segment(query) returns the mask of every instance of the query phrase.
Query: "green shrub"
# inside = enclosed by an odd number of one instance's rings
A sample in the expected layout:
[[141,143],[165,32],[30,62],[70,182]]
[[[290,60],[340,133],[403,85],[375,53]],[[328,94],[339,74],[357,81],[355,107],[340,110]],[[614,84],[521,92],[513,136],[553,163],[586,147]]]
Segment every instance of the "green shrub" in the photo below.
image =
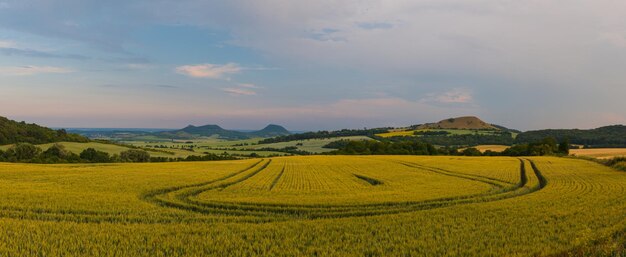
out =
[[11,147],[10,147],[4,155],[8,160],[21,161],[29,161],[37,157],[41,153],[41,149],[29,143],[19,143]]
[[147,151],[135,149],[129,149],[131,150],[124,151],[120,153],[120,159],[124,162],[149,162],[150,160],[150,155]]

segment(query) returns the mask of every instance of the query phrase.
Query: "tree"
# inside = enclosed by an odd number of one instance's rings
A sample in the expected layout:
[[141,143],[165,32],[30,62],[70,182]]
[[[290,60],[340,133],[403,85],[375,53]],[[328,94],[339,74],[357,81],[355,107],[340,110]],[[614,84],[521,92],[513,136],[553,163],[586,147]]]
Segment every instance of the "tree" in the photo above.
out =
[[80,153],[80,158],[88,161],[94,163],[106,163],[111,162],[111,159],[108,153],[101,151],[96,150],[93,148],[87,148]]
[[41,149],[29,143],[19,143],[9,148],[5,154],[7,157],[7,159],[12,159],[11,157],[18,161],[28,161],[33,159],[38,156],[41,152]]
[[472,147],[470,148],[465,149],[460,153],[465,156],[482,156],[482,152],[481,152],[477,149]]
[[60,159],[64,159],[71,154],[65,148],[65,146],[55,143],[45,151],[42,154],[44,158],[56,157]]
[[129,149],[131,150],[124,151],[120,153],[120,157],[122,161],[131,162],[149,162],[150,160],[150,154],[147,152],[143,150],[135,149]]
[[569,150],[570,144],[569,139],[565,139],[559,144],[558,149],[559,153],[561,153],[567,155],[569,154]]

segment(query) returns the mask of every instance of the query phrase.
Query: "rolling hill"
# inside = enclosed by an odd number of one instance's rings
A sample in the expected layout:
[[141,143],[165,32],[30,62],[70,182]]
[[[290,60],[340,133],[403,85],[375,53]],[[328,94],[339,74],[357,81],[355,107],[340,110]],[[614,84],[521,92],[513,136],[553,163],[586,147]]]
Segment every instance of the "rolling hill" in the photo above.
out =
[[225,129],[217,125],[210,125],[198,126],[190,125],[182,129],[171,131],[167,131],[154,133],[154,135],[162,138],[181,139],[191,139],[203,137],[211,137],[216,136],[222,139],[245,139],[263,137],[263,138],[287,135],[292,134],[282,126],[271,124],[261,130],[249,132],[245,132]]
[[440,121],[436,123],[428,123],[416,126],[415,129],[478,129],[501,130],[493,125],[483,121],[477,117],[473,116],[465,116],[463,117],[451,118]]
[[64,130],[55,130],[35,124],[29,124],[25,122],[18,122],[4,117],[0,117],[0,145],[3,145],[19,143],[24,143],[41,144],[65,141],[74,142],[87,142],[90,140],[80,135],[68,133]]

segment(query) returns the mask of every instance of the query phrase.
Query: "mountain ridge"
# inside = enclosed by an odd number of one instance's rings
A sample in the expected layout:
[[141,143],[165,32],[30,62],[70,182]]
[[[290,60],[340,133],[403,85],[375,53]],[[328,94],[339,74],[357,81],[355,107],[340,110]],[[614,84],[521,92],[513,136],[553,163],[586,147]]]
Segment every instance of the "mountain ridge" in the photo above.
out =
[[280,125],[272,124],[267,125],[263,129],[249,132],[245,132],[225,129],[215,124],[209,124],[200,126],[189,125],[179,130],[167,131],[154,133],[156,136],[177,139],[191,139],[201,137],[209,137],[216,136],[223,139],[246,139],[258,137],[271,137],[291,134],[289,131]]

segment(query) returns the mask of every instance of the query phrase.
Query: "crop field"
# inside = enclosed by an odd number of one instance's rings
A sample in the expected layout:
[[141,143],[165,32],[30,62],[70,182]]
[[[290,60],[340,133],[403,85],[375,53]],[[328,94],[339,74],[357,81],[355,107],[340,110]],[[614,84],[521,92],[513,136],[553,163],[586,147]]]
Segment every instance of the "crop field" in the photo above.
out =
[[615,157],[621,157],[626,156],[626,148],[592,148],[588,149],[572,149],[570,150],[570,154],[578,156],[584,156],[602,159],[607,159]]
[[158,148],[168,151],[173,150],[177,150],[181,148],[191,148],[197,153],[202,153],[206,152],[210,153],[219,154],[223,153],[248,155],[255,152],[258,156],[284,155],[284,152],[262,150],[260,149],[267,148],[279,149],[287,147],[295,147],[300,150],[312,153],[322,153],[332,151],[336,149],[324,148],[322,147],[334,141],[345,140],[373,140],[369,137],[365,136],[349,136],[345,137],[339,137],[315,139],[297,140],[283,142],[264,144],[257,144],[262,138],[239,140],[205,139],[198,139],[186,141],[163,142],[147,141],[122,141],[125,143],[141,147],[146,147],[151,148],[155,146],[163,146],[166,148]]
[[[244,144],[255,144],[261,139],[231,140],[227,140],[208,138],[203,139],[183,140],[162,142],[154,141],[122,141],[123,143],[144,148],[161,150],[174,152],[178,155],[180,153],[188,155],[201,155],[205,153],[219,154],[226,153],[236,155],[249,155],[253,153],[263,157],[279,155],[283,155],[286,153],[274,151],[256,150],[252,147],[248,146],[240,146]],[[188,151],[182,149],[192,149],[194,152]],[[256,148],[263,148],[260,146]]]
[[620,254],[624,242],[611,243],[626,231],[626,174],[586,160],[550,157],[515,158],[501,157],[412,156],[296,156],[232,161],[204,162],[44,165],[0,163],[0,256],[345,256],[506,256],[601,255]]
[[[473,146],[473,148],[475,148],[483,153],[488,150],[490,151],[497,152],[501,152],[505,150],[511,146],[501,145],[479,145],[477,146]],[[459,149],[459,150],[463,150],[466,148],[461,148],[463,149]]]
[[273,148],[297,147],[297,149],[313,153],[322,153],[332,151],[336,149],[323,148],[323,146],[335,141],[344,140],[350,140],[354,141],[365,140],[373,140],[369,137],[365,136],[348,136],[346,137],[338,137],[317,139],[297,140],[286,142],[273,143],[267,144],[263,144],[241,147],[243,149],[250,149]]

